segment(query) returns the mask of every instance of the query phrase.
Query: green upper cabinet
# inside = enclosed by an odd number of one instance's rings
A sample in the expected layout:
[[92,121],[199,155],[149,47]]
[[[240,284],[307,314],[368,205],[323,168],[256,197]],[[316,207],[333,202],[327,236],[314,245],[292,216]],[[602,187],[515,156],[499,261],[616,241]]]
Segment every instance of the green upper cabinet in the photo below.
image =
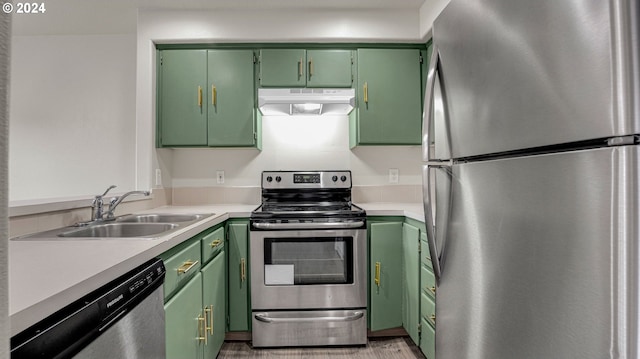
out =
[[255,145],[254,97],[254,55],[252,50],[208,50],[208,57],[208,119],[208,145],[225,147],[238,146],[250,147]]
[[420,49],[366,49],[357,49],[358,83],[357,116],[355,124],[351,129],[351,145],[421,145],[422,101],[422,78]]
[[333,50],[319,49],[261,49],[260,54],[260,74],[259,87],[314,87],[318,88],[327,87],[352,87],[353,69],[352,63],[353,51],[342,49]]
[[348,88],[352,86],[353,77],[352,74],[352,62],[353,55],[351,50],[329,50],[317,49],[315,50],[307,50],[307,87],[324,88],[329,88],[333,87],[342,88]]
[[185,49],[166,49],[159,51],[158,92],[158,135],[157,146],[162,147],[182,146],[193,147],[254,147],[258,145],[258,125],[255,116],[254,66],[254,54],[252,49],[193,50]]
[[162,146],[202,146],[207,145],[207,113],[203,97],[206,90],[207,66],[207,50],[163,50],[160,57],[159,96],[158,100],[159,104],[158,122],[159,142]]
[[260,87],[306,87],[306,71],[305,67],[306,59],[306,51],[303,49],[262,49],[260,52]]

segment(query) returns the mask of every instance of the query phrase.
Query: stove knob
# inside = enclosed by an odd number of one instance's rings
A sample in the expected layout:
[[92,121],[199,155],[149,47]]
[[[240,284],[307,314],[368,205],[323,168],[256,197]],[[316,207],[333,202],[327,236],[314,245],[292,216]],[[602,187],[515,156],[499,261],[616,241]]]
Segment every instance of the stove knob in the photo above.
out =
[[276,182],[281,182],[281,177],[280,176],[276,176],[276,179],[275,177]]
[[335,174],[332,178],[333,183],[334,182],[337,182],[338,178]]
[[343,175],[342,177],[341,175],[341,181],[344,182],[347,180],[347,177]]
[[272,182],[273,180],[272,176],[267,176],[266,180],[268,181],[266,182]]

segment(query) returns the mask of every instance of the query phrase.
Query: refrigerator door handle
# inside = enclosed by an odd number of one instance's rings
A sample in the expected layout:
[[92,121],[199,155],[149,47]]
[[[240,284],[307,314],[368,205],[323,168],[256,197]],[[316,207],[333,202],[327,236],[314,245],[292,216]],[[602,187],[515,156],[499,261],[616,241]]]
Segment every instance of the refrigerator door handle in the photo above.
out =
[[440,281],[442,270],[440,258],[441,258],[436,247],[436,242],[434,220],[432,208],[431,184],[430,173],[431,165],[423,165],[423,199],[425,218],[425,225],[428,244],[432,266],[437,284]]
[[434,43],[432,53],[429,65],[425,93],[422,129],[422,141],[423,161],[426,162],[431,161],[430,147],[432,134],[430,132],[434,117],[434,102],[436,75],[440,65],[440,56],[438,47]]

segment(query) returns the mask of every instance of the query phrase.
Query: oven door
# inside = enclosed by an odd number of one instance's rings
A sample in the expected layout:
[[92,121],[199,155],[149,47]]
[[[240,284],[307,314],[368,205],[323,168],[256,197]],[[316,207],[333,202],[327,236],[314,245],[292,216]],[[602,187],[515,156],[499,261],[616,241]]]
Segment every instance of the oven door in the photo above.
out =
[[293,309],[362,308],[366,307],[367,302],[366,261],[366,229],[338,229],[334,230],[295,230],[273,231],[252,231],[250,236],[251,246],[251,294],[253,310]]

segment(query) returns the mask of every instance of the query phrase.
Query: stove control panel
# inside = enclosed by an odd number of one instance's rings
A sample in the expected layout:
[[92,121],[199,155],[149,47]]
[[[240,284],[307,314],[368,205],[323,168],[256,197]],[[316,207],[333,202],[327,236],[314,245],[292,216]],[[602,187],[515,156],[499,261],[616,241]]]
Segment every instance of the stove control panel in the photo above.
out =
[[312,188],[335,188],[348,189],[352,187],[351,178],[351,171],[266,171],[262,173],[262,189],[279,189]]

